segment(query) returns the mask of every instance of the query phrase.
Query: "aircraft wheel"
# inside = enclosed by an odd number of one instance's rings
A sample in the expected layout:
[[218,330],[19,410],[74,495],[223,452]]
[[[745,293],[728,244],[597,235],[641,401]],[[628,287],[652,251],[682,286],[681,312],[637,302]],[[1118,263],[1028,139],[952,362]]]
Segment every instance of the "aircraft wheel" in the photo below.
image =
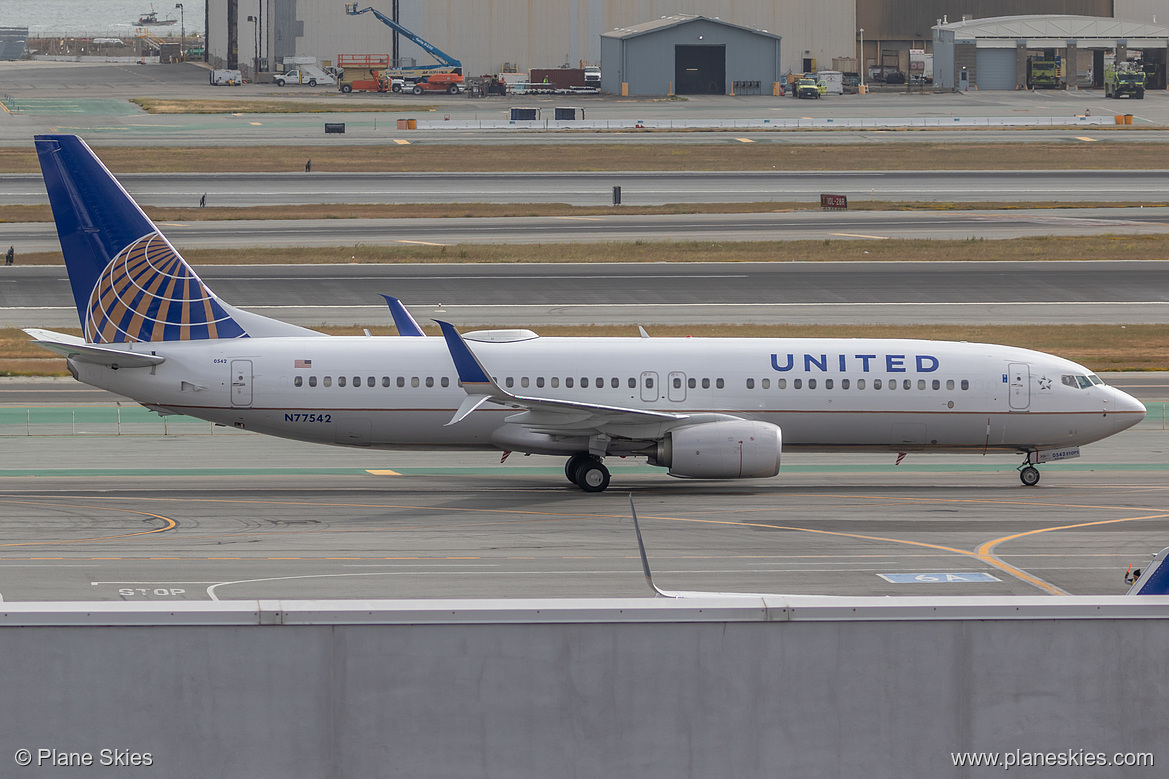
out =
[[1040,473],[1038,469],[1032,466],[1027,466],[1020,471],[1020,478],[1023,485],[1028,487],[1036,485],[1040,479]]
[[595,458],[587,453],[581,452],[573,455],[567,460],[565,467],[565,475],[568,480],[575,484],[577,483],[576,472],[584,463]]
[[604,491],[610,484],[610,474],[607,468],[601,462],[591,459],[578,467],[576,474],[576,482],[584,492],[598,493]]

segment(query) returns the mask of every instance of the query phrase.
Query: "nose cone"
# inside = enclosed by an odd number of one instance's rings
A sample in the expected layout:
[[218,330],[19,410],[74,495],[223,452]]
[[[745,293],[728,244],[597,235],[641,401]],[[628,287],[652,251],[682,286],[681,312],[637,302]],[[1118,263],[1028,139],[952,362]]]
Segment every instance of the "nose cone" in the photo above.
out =
[[1116,416],[1117,430],[1123,430],[1131,427],[1141,422],[1147,414],[1147,410],[1143,403],[1130,395],[1116,388],[1110,387],[1106,405],[1108,413]]

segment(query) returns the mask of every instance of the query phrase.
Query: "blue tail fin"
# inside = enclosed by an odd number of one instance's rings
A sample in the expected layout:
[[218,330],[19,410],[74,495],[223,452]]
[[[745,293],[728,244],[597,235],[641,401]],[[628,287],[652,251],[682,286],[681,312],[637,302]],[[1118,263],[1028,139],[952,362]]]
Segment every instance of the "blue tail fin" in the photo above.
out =
[[1169,547],[1160,551],[1132,585],[1127,595],[1164,595],[1169,594],[1169,565],[1165,565],[1169,552]]
[[34,139],[85,339],[91,343],[186,340],[248,337],[249,333],[237,322],[238,312],[216,298],[79,136],[66,135],[38,135]]

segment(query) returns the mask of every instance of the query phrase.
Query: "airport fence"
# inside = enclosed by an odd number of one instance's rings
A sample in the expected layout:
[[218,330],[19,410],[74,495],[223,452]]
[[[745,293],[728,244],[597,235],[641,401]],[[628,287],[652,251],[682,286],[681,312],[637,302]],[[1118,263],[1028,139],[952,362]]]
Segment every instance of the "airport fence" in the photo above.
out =
[[0,437],[105,435],[110,436],[160,436],[250,434],[236,429],[181,415],[162,416],[141,406],[84,406],[80,407],[0,407]]

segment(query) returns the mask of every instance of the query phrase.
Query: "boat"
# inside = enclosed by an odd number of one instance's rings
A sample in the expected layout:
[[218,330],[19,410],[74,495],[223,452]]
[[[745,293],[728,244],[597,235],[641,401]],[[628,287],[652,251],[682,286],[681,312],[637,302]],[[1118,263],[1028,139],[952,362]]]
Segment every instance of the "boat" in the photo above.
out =
[[176,24],[178,20],[170,19],[159,19],[157,13],[152,7],[150,11],[141,15],[137,22],[137,26],[170,26]]

